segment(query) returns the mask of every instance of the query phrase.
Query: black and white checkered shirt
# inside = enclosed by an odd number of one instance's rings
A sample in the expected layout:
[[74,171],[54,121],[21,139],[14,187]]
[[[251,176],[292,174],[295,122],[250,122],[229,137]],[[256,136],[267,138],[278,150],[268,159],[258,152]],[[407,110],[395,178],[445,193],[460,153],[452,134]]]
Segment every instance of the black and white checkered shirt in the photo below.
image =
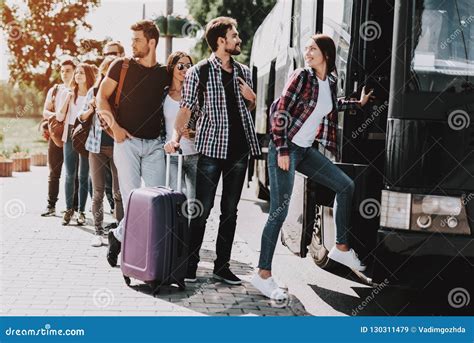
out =
[[[203,107],[197,123],[196,136],[195,142],[197,151],[209,157],[223,159],[227,159],[229,139],[229,124],[224,86],[222,82],[221,61],[214,53],[209,57],[209,75],[204,96],[204,100]],[[241,94],[237,78],[240,69],[247,84],[253,88],[251,74],[248,67],[231,59],[234,71],[233,76],[234,88],[245,134],[241,139],[246,139],[250,148],[250,152],[253,156],[260,155],[260,149],[255,131],[255,128],[251,114],[246,105],[245,100]],[[194,109],[198,101],[199,64],[189,69],[186,75],[183,86],[180,107],[184,107],[190,110]]]

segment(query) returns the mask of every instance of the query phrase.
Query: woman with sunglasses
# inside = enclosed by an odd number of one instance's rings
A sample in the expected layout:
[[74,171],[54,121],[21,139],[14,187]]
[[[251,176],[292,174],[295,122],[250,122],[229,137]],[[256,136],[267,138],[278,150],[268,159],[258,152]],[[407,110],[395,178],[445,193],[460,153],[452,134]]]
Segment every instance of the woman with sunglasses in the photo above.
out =
[[[165,89],[163,104],[162,108],[164,113],[163,117],[165,121],[166,133],[166,141],[169,142],[172,138],[176,118],[180,107],[179,105],[181,98],[181,92],[184,80],[187,70],[193,66],[192,59],[189,55],[183,52],[178,51],[171,54],[168,59],[167,69],[171,79],[170,86]],[[186,194],[188,199],[195,199],[195,183],[198,158],[198,154],[194,144],[194,131],[187,128],[180,142],[180,146],[183,154],[183,174],[184,182],[182,183],[186,188]],[[177,156],[171,156],[170,186],[176,190],[177,182]],[[168,142],[165,146],[165,152],[171,153]]]

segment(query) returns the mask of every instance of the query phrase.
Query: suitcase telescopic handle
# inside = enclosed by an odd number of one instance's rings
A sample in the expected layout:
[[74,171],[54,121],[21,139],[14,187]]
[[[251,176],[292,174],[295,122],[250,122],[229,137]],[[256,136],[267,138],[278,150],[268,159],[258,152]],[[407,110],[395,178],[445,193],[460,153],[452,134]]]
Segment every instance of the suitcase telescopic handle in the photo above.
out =
[[[182,186],[182,177],[183,157],[182,150],[178,149],[178,164],[177,185],[177,191],[181,192]],[[171,156],[171,154],[166,154],[166,179],[165,186],[169,188],[170,186]]]

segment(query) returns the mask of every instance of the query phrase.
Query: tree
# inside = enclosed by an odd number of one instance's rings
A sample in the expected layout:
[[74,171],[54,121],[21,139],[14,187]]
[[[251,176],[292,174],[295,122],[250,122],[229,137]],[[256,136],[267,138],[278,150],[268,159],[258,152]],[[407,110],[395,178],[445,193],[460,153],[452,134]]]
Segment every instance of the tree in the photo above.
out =
[[[236,59],[243,63],[248,64],[250,60],[250,55],[253,38],[255,32],[276,3],[276,0],[245,0],[241,1],[229,0],[187,0],[189,11],[192,16],[202,27],[213,18],[220,16],[228,16],[236,19],[238,23],[238,29],[242,42],[242,53]],[[209,56],[210,51],[204,38],[196,44],[193,54],[197,61]]]
[[98,6],[100,0],[26,0],[24,6],[8,5],[5,1],[1,1],[3,6],[1,27],[7,34],[7,45],[12,57],[8,63],[10,74],[10,81],[17,84],[34,87],[45,92],[53,80],[58,77],[57,71],[59,63],[57,58],[63,55],[67,55],[75,57],[82,55],[90,57],[91,52],[98,56],[104,42],[92,40],[78,40],[76,35],[78,28],[91,29],[91,25],[85,21],[85,17],[90,11]]

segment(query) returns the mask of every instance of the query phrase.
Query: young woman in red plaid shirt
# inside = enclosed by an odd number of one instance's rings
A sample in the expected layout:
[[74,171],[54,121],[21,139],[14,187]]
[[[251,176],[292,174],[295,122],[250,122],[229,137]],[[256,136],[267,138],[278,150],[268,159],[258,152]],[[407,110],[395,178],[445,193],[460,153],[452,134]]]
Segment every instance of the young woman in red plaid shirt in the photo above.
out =
[[369,100],[372,93],[366,94],[364,88],[359,101],[350,101],[336,98],[337,92],[337,72],[335,64],[336,50],[334,42],[329,36],[319,34],[314,36],[306,43],[304,56],[307,67],[298,69],[291,76],[276,104],[272,106],[271,121],[272,139],[269,146],[268,166],[270,181],[270,214],[264,229],[262,236],[259,270],[252,280],[252,284],[266,296],[276,300],[284,300],[288,296],[277,284],[272,277],[271,268],[272,260],[279,232],[287,215],[296,171],[303,173],[313,181],[323,184],[336,192],[334,209],[337,234],[336,245],[329,253],[329,258],[356,270],[363,271],[365,267],[358,258],[356,253],[348,246],[348,236],[352,198],[354,190],[354,182],[317,149],[312,147],[315,140],[338,158],[339,152],[337,145],[337,112],[346,108],[363,107]]

